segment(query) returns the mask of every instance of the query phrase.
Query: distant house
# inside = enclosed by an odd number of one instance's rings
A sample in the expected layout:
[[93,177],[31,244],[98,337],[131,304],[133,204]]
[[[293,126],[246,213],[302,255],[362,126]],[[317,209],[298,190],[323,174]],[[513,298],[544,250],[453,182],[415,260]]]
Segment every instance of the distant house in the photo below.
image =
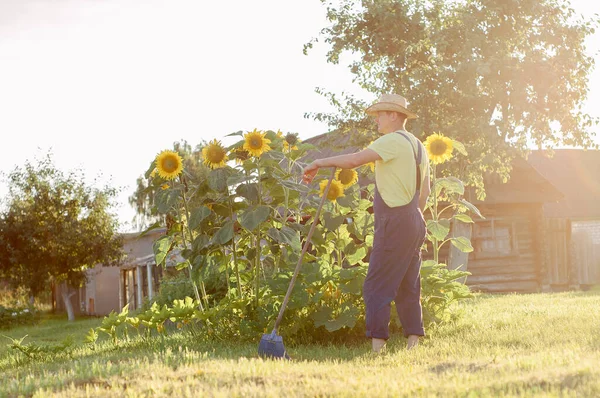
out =
[[[119,311],[128,303],[130,309],[140,308],[145,299],[151,299],[157,293],[163,269],[156,266],[153,251],[153,243],[165,233],[165,229],[156,229],[142,236],[138,233],[129,233],[123,234],[124,247],[127,257],[122,266],[104,266],[100,264],[87,271],[87,282],[85,286],[80,288],[72,298],[73,305],[76,314],[105,315],[113,311]],[[57,300],[56,305],[57,310],[64,310],[64,305],[61,300]]]

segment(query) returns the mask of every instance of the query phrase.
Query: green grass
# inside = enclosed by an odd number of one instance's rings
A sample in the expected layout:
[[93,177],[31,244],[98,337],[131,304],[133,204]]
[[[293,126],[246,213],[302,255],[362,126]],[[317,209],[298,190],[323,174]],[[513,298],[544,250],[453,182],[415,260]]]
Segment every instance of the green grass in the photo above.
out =
[[[391,339],[386,354],[377,356],[370,353],[369,342],[345,346],[286,346],[294,358],[292,362],[260,360],[256,355],[258,340],[253,344],[229,342],[214,343],[186,334],[175,334],[163,339],[157,337],[147,341],[135,338],[115,346],[105,339],[94,348],[82,345],[71,353],[44,360],[32,360],[0,345],[0,396],[201,396],[494,396],[600,396],[600,291],[549,294],[482,296],[460,305],[463,316],[456,323],[431,330],[417,350],[404,351],[405,340],[397,335]],[[31,336],[31,341],[48,343],[61,341],[67,334],[75,334],[80,343],[89,328],[100,324],[98,319],[81,320],[71,324],[53,317],[37,327],[14,329],[0,333],[14,337]],[[285,339],[285,327],[281,331]]]

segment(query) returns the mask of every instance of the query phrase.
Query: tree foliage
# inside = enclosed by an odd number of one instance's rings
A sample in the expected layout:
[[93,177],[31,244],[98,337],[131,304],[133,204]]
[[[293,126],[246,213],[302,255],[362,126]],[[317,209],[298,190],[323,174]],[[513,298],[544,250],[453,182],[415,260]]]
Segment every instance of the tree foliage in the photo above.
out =
[[[470,156],[468,161],[451,163],[449,173],[463,177],[471,185],[482,187],[482,175],[492,170],[507,179],[511,159],[529,146],[546,147],[562,145],[593,147],[593,134],[589,131],[596,122],[582,111],[582,103],[588,95],[588,76],[594,65],[593,59],[585,53],[585,39],[594,32],[598,20],[577,17],[568,0],[466,0],[462,1],[428,0],[365,0],[358,2],[351,0],[323,0],[331,25],[322,30],[320,36],[306,45],[305,52],[316,42],[323,39],[329,47],[327,62],[338,63],[343,55],[351,53],[355,60],[349,65],[355,82],[370,93],[397,92],[407,97],[411,108],[421,117],[410,124],[411,132],[423,137],[437,131],[465,143]],[[377,131],[364,114],[366,104],[350,95],[338,95],[318,89],[341,111],[337,114],[311,114],[313,118],[326,121],[340,132],[359,131],[359,141],[367,142],[372,138],[367,131]]]
[[55,168],[50,155],[35,164],[26,161],[25,166],[15,168],[8,176],[9,193],[0,220],[0,275],[15,287],[27,287],[34,297],[49,287],[50,280],[58,283],[65,282],[72,286],[80,286],[85,280],[85,270],[98,263],[117,265],[122,257],[122,241],[117,232],[118,225],[114,214],[110,213],[111,201],[118,192],[110,187],[98,189],[87,186],[82,175],[71,172],[66,174]]

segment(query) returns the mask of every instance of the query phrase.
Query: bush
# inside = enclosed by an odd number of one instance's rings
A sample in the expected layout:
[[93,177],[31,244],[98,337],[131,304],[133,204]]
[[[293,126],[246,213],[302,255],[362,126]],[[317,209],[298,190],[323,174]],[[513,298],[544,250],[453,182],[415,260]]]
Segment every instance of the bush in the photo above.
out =
[[30,325],[36,323],[39,319],[39,314],[35,309],[31,308],[15,308],[5,307],[0,305],[0,328],[6,329],[11,328],[17,326],[26,325]]
[[183,272],[179,272],[175,274],[166,276],[161,281],[158,293],[152,301],[161,306],[166,304],[171,305],[175,299],[183,299],[187,296],[194,297],[194,293],[192,284],[190,281],[188,276]]

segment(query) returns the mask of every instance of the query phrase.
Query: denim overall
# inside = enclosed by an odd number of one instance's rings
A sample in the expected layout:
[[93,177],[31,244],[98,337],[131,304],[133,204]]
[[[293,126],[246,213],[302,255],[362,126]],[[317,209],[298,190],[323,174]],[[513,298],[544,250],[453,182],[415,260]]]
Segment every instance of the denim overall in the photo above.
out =
[[[388,339],[391,302],[395,301],[397,312],[403,328],[404,335],[424,335],[420,297],[420,272],[421,260],[420,249],[425,239],[426,229],[424,219],[418,206],[420,193],[421,178],[420,165],[422,157],[421,145],[418,145],[418,155],[413,149],[417,170],[417,189],[411,201],[406,205],[395,207],[387,206],[376,188],[374,202],[375,227],[373,247],[371,251],[368,271],[363,288],[363,295],[366,307],[366,335],[371,338]],[[412,149],[412,141],[403,133],[397,132],[409,141]]]

